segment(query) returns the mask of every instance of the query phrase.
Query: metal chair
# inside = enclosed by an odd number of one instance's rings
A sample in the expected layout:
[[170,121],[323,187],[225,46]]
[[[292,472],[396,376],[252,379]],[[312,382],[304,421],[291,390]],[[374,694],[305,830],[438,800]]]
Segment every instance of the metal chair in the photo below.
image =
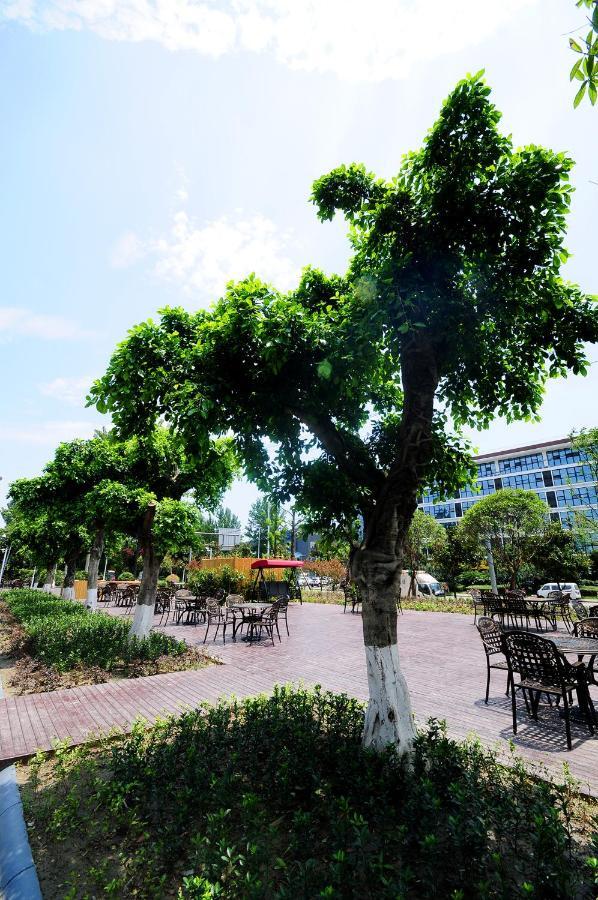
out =
[[582,620],[586,619],[590,615],[587,609],[580,599],[571,599],[570,604],[576,615],[578,620]]
[[[593,736],[596,717],[594,708],[588,689],[588,679],[585,666],[581,663],[571,664],[558,651],[556,647],[549,639],[527,632],[509,632],[503,636],[503,649],[508,662],[512,689],[511,693],[513,725],[513,733],[517,734],[517,717],[516,692],[521,691],[527,703],[526,692],[529,694],[532,717],[537,721],[537,712],[541,695],[554,696],[563,702],[568,751],[571,749],[570,707],[573,690],[577,695],[580,709],[584,715],[589,731]],[[518,673],[520,680],[515,684],[513,673]]]
[[[575,637],[585,638],[598,639],[598,615],[594,617],[589,617],[574,624],[574,633]],[[590,682],[595,685],[598,685],[598,665],[596,661],[598,658],[598,653],[591,656],[586,666],[588,673]]]
[[253,627],[259,629],[260,638],[263,629],[265,629],[269,635],[272,641],[272,645],[274,646],[274,630],[275,628],[280,642],[281,642],[280,634],[278,626],[278,616],[280,600],[278,600],[269,608],[264,610],[258,620]]
[[[503,635],[499,624],[494,620],[488,617],[482,616],[478,619],[476,626],[481,637],[486,657],[487,669],[487,677],[486,686],[485,703],[488,704],[491,669],[495,669],[507,672],[507,689],[506,694],[508,695],[510,691],[511,678],[507,661],[504,655],[502,640]],[[491,658],[495,656],[499,656],[502,658],[491,662]]]
[[228,612],[226,609],[222,609],[218,601],[215,597],[209,597],[206,602],[205,615],[207,624],[203,642],[205,645],[210,627],[215,626],[215,631],[213,639],[215,642],[219,629],[222,629],[223,643],[226,643],[226,628],[229,623]]

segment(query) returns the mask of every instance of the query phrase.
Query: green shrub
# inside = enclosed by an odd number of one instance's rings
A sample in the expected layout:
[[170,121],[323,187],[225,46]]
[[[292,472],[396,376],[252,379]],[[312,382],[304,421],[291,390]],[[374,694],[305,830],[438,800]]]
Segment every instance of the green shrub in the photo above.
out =
[[75,579],[78,580],[87,580],[88,578],[88,573],[84,570],[77,570],[75,574]]
[[124,571],[119,575],[117,580],[120,581],[132,581],[136,580],[136,579],[135,575],[131,572],[127,571]]
[[140,639],[130,635],[130,623],[101,612],[90,613],[82,603],[55,598],[37,591],[20,589],[6,592],[4,598],[13,614],[25,627],[30,639],[32,654],[60,671],[66,671],[80,665],[97,666],[109,670],[122,663],[126,664],[138,660],[145,661],[154,660],[163,655],[180,655],[188,649],[185,643],[158,632],[153,632],[146,638]]
[[[146,732],[142,724],[118,743],[105,744],[95,758],[85,751],[63,751],[51,784],[34,777],[25,790],[26,813],[43,860],[63,861],[58,844],[76,832],[83,861],[74,875],[77,896],[126,896],[159,897],[166,893],[186,900],[215,897],[225,900],[294,900],[298,898],[376,898],[380,900],[483,900],[534,897],[546,900],[590,896],[591,874],[584,862],[592,848],[581,844],[571,782],[559,784],[541,781],[514,758],[510,769],[500,764],[494,752],[473,741],[449,741],[442,724],[432,721],[419,736],[409,764],[391,750],[377,755],[359,745],[364,713],[358,701],[328,692],[278,688],[272,696],[225,702],[163,722]],[[59,873],[63,883],[68,877],[68,870]]]
[[240,594],[245,592],[249,586],[249,579],[242,573],[237,571],[230,566],[224,566],[218,570],[191,570],[189,574],[189,583],[194,590],[198,593],[207,594],[212,594],[219,589],[224,589],[227,593]]

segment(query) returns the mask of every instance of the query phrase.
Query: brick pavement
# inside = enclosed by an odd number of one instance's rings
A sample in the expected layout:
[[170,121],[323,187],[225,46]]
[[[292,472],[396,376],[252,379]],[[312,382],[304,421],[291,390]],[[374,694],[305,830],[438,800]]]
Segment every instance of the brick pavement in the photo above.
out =
[[[282,643],[237,643],[208,640],[206,647],[225,664],[202,669],[0,700],[0,763],[28,756],[37,748],[49,750],[54,740],[68,738],[75,744],[115,727],[127,730],[139,715],[153,722],[157,717],[233,694],[242,697],[271,689],[275,683],[299,682],[345,692],[362,699],[368,697],[360,615],[343,614],[342,607],[309,604],[289,608],[290,639],[283,631]],[[450,735],[461,738],[474,731],[485,744],[497,744],[504,750],[513,739],[518,752],[534,763],[541,763],[554,772],[560,772],[565,761],[588,792],[598,796],[598,738],[591,738],[583,725],[573,725],[573,752],[566,753],[564,728],[555,711],[545,710],[537,724],[520,713],[518,736],[512,736],[510,702],[505,695],[505,675],[493,671],[489,705],[484,705],[485,663],[479,637],[468,616],[407,611],[399,620],[399,643],[402,665],[408,681],[418,722],[433,716],[447,719]],[[202,643],[205,627],[170,625],[162,630],[193,644]]]

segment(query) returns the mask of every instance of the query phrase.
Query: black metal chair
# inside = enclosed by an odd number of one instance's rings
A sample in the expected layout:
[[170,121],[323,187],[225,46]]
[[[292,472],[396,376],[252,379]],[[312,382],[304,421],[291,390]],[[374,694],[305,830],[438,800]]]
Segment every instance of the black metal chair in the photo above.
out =
[[218,601],[215,597],[211,597],[206,600],[205,614],[206,618],[206,630],[203,642],[205,645],[210,628],[214,626],[215,630],[213,639],[215,642],[219,629],[222,629],[223,643],[226,643],[226,629],[229,622],[228,610],[221,607]]
[[278,625],[278,617],[280,600],[278,600],[269,608],[264,610],[258,619],[254,624],[254,628],[259,631],[260,638],[263,629],[265,629],[272,641],[274,647],[274,630],[276,629],[279,641],[281,641]]
[[589,617],[590,613],[580,599],[571,599],[570,604],[577,617],[578,620],[583,620]]
[[[574,633],[575,637],[585,638],[598,639],[598,615],[594,617],[589,617],[574,624]],[[595,685],[598,685],[598,653],[591,656],[586,666],[588,673],[590,682]]]
[[[512,703],[513,733],[517,734],[517,715],[516,692],[520,690],[527,704],[526,691],[529,696],[529,706],[532,716],[536,720],[541,695],[554,696],[563,702],[566,732],[567,746],[571,751],[570,706],[573,692],[576,692],[580,709],[583,713],[590,732],[593,736],[596,719],[595,712],[588,688],[588,678],[585,666],[581,663],[572,664],[561,655],[554,644],[548,639],[528,632],[518,631],[504,634],[503,639],[504,652],[508,662],[512,688],[511,695]],[[519,683],[514,681],[514,673],[519,673]]]
[[353,583],[343,585],[344,601],[344,607],[343,612],[346,612],[348,606],[351,606],[351,612],[354,613],[359,610],[362,600],[356,585]]
[[[502,631],[498,623],[490,617],[480,616],[476,625],[482,641],[486,657],[487,669],[487,677],[486,686],[485,703],[488,704],[491,672],[491,668],[507,672],[507,687],[506,694],[508,695],[510,691],[511,676],[510,676],[508,663],[504,654],[502,639],[503,638]],[[490,658],[500,656],[500,658],[493,661]]]
[[571,612],[569,595],[556,591],[549,593],[546,601],[542,606],[542,614],[552,626],[553,630],[557,631],[557,620],[559,615],[568,632],[572,634],[573,628],[573,622],[571,616]]
[[290,634],[288,623],[289,598],[282,598],[278,601],[278,618],[283,619],[284,621],[288,637]]

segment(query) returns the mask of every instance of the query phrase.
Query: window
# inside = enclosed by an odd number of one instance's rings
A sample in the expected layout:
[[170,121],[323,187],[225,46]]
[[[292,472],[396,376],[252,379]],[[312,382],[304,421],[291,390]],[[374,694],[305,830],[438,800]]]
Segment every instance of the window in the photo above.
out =
[[553,479],[555,485],[565,485],[578,482],[591,482],[594,480],[590,465],[578,465],[561,468],[557,468],[552,471]]
[[582,450],[575,450],[571,448],[564,448],[557,450],[550,450],[546,453],[548,464],[551,466],[558,466],[570,463],[575,463],[587,461],[587,454]]
[[543,455],[539,453],[499,460],[499,471],[502,473],[513,473],[540,468],[544,467]]
[[452,519],[456,517],[455,505],[452,503],[450,504],[444,504],[435,506],[431,508],[431,514],[437,519]]
[[475,505],[476,500],[472,500],[468,501],[465,501],[460,504],[461,508],[463,514],[474,505]]
[[574,506],[574,507],[589,506],[598,504],[598,497],[596,487],[583,487],[581,488],[575,488],[556,491],[557,502],[559,507]]
[[481,479],[476,482],[477,491],[471,486],[469,486],[460,490],[459,495],[462,498],[476,497],[483,496],[494,493],[496,489],[495,486],[494,479]]
[[544,480],[541,472],[538,472],[530,474],[525,474],[509,476],[502,479],[503,488],[513,488],[530,490],[544,486]]
[[485,462],[477,465],[478,475],[480,477],[489,476],[495,474],[496,470],[494,462]]

